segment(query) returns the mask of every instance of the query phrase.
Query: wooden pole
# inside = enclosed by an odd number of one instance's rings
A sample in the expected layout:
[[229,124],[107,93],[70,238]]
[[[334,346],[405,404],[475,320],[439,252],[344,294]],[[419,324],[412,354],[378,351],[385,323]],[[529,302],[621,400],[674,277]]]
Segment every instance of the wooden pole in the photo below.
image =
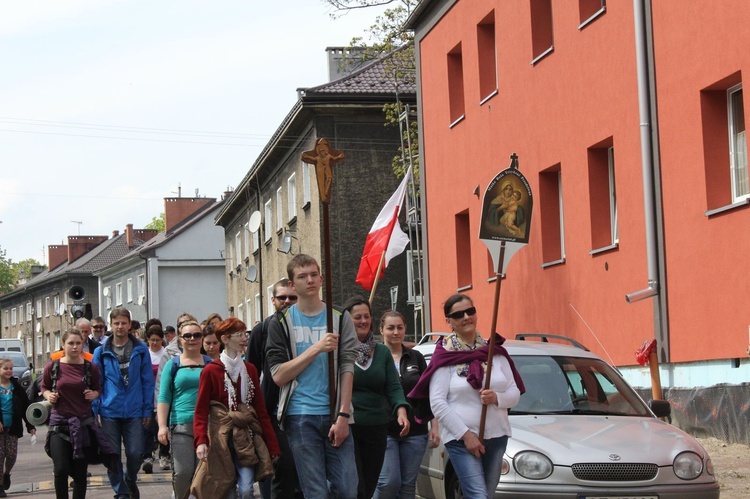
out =
[[[496,282],[493,306],[493,311],[491,325],[490,336],[488,345],[489,349],[487,361],[487,366],[485,372],[485,380],[484,389],[489,389],[490,387],[492,369],[494,352],[494,348],[498,315],[500,293],[502,280],[501,278],[505,253],[506,245],[505,241],[502,241],[500,251],[498,266],[496,273]],[[483,404],[480,423],[478,439],[483,442],[487,411],[487,405]]]
[[381,256],[374,280],[373,287],[369,299],[369,303],[372,304],[374,298],[378,283],[382,270],[385,258],[386,251],[383,251]]
[[[327,328],[328,333],[333,333],[333,311],[331,259],[331,243],[329,215],[329,203],[323,203],[324,249],[324,265],[325,287],[326,316]],[[329,408],[332,423],[336,420],[336,391],[334,354],[332,351],[327,353],[328,369],[329,399]]]

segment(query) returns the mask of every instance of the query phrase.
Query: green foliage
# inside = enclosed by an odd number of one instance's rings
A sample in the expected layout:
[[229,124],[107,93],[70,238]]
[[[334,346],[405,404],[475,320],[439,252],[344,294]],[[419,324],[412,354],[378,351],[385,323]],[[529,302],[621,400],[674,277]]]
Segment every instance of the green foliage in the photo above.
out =
[[14,262],[6,257],[6,251],[0,248],[0,294],[6,293],[15,289],[17,282],[22,278],[30,279],[32,275],[31,270],[32,266],[42,266],[39,262],[34,259],[30,258],[18,262]]
[[159,232],[164,232],[165,228],[165,213],[161,213],[158,217],[153,217],[151,222],[144,227],[145,229],[156,230]]

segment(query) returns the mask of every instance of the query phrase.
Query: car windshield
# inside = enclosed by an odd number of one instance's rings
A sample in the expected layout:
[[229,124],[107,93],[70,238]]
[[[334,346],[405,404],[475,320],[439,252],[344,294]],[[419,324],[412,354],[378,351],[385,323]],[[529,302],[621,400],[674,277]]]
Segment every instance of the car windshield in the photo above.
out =
[[15,368],[26,367],[27,363],[26,359],[22,353],[5,351],[7,352],[0,353],[0,358],[6,358],[11,359]]
[[514,361],[524,383],[526,390],[515,407],[508,412],[512,415],[525,414],[585,414],[635,416],[650,416],[649,410],[638,396],[613,368],[602,360],[582,357],[514,356]]

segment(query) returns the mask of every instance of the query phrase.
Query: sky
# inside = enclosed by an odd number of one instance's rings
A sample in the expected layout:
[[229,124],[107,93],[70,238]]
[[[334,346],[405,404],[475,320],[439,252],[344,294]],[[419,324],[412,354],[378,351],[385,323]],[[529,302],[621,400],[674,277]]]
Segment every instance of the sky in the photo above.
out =
[[321,0],[262,1],[258,0],[0,0],[0,245],[8,258],[16,262],[31,258],[47,265],[47,245],[65,244],[69,235],[110,235],[117,229],[121,234],[129,222],[141,229],[164,211],[164,197],[196,196],[218,197],[238,184],[297,99],[297,88],[316,86],[328,82],[326,47],[347,45],[354,36],[364,36],[380,11],[365,8],[332,20],[330,7]]

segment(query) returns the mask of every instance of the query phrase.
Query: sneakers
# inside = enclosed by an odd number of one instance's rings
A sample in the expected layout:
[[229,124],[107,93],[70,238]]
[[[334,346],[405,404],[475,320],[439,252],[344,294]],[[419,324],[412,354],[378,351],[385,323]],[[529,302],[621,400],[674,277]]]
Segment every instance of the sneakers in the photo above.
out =
[[10,474],[3,474],[3,490],[8,490],[11,484],[11,481]]
[[159,458],[159,463],[162,470],[170,470],[171,468],[170,462],[168,457],[164,456],[163,456]]
[[153,470],[153,460],[151,459],[146,459],[143,464],[142,469],[145,474],[152,474]]
[[135,481],[131,481],[126,479],[125,482],[131,499],[140,499],[140,495],[139,490]]

